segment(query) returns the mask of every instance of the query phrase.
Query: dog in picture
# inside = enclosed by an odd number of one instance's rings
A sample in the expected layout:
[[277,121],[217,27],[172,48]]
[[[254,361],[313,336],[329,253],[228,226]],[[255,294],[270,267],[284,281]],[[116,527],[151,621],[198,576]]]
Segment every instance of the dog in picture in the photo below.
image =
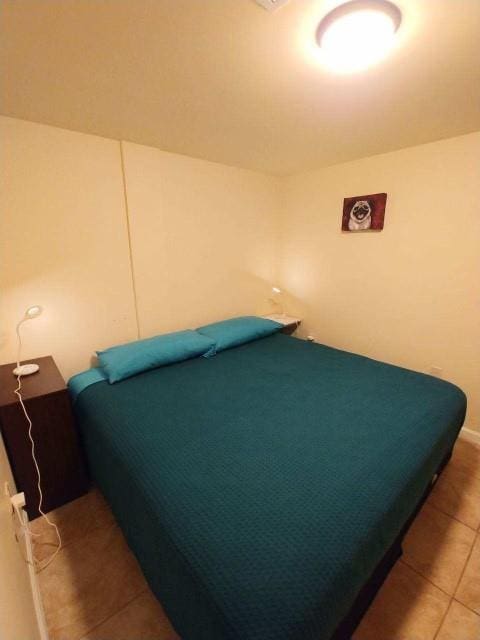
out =
[[348,224],[348,229],[351,231],[361,231],[370,229],[372,221],[372,212],[370,204],[367,200],[359,200],[354,202],[350,212]]

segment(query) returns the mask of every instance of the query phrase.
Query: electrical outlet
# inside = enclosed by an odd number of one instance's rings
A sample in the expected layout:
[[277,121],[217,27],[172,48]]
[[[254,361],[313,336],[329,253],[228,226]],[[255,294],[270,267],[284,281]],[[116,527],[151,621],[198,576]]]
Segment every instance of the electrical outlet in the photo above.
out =
[[437,377],[441,378],[443,373],[443,369],[439,367],[435,366],[432,365],[430,368],[430,374]]
[[11,496],[10,500],[12,505],[16,511],[20,512],[20,511],[24,506],[25,508],[26,502],[24,492],[21,492]]

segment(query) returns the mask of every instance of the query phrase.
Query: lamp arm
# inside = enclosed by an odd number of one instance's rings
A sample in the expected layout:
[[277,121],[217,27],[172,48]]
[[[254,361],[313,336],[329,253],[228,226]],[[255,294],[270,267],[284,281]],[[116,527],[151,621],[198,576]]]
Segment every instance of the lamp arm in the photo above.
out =
[[20,320],[16,326],[17,344],[17,357],[16,361],[17,363],[17,367],[20,367],[21,352],[22,346],[20,330],[21,325],[25,322],[26,318],[22,318],[22,320]]

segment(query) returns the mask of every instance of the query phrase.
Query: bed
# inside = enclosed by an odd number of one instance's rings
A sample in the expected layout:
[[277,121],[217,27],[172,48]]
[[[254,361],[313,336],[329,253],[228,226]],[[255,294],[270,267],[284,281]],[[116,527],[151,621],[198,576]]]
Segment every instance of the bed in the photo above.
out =
[[110,386],[105,380],[88,385],[75,398],[74,409],[92,477],[107,499],[152,588],[182,640],[324,640],[348,638],[398,553],[405,528],[451,451],[465,416],[466,400],[462,391],[448,382],[336,349],[277,334],[225,351],[211,358],[197,358],[152,370]]

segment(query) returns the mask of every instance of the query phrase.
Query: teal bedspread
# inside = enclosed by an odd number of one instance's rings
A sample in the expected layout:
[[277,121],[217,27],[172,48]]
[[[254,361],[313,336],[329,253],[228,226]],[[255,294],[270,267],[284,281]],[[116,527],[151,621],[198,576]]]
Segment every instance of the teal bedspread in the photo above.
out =
[[226,351],[210,359],[198,358],[147,372],[111,386],[102,380],[81,391],[74,405],[93,478],[106,496],[151,586],[183,640],[267,640],[328,639],[419,500],[442,458],[451,449],[465,417],[465,394],[451,383],[345,352],[278,334]]

